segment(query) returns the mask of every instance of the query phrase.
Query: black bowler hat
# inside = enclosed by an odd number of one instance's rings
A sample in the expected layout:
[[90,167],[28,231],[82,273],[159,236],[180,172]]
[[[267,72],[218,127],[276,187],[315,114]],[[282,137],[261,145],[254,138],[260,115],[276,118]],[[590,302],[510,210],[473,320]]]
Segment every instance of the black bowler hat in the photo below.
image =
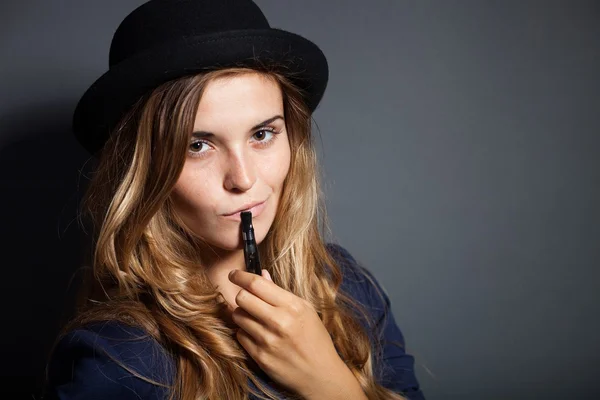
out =
[[251,0],[151,0],[134,10],[121,22],[112,39],[109,56],[109,70],[96,80],[80,99],[73,116],[73,129],[77,140],[93,155],[105,144],[111,130],[125,113],[141,96],[165,82],[183,76],[209,70],[238,66],[257,67],[266,64],[283,65],[282,72],[304,91],[307,106],[313,113],[322,98],[328,81],[328,65],[325,56],[316,44],[299,35],[271,27],[259,7]]

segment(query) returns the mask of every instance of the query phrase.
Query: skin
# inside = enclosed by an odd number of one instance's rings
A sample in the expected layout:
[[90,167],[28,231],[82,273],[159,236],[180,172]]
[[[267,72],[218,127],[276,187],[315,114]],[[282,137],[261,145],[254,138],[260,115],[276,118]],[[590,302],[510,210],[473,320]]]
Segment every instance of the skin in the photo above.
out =
[[[253,130],[251,128],[264,121],[277,116],[285,116],[281,91],[276,83],[258,74],[245,74],[240,76],[222,78],[209,82],[198,106],[193,132],[209,132],[215,135],[203,139],[191,138],[189,153],[182,172],[172,194],[177,211],[189,228],[206,241],[207,248],[203,255],[207,276],[222,294],[232,310],[236,307],[234,299],[240,288],[228,281],[227,274],[233,269],[244,269],[243,249],[240,232],[240,222],[226,219],[223,214],[232,212],[249,203],[266,200],[266,206],[260,215],[253,218],[256,243],[262,242],[273,222],[290,162],[290,148],[284,119],[277,119],[264,128]],[[264,129],[272,129],[273,133]]]
[[[290,164],[290,148],[284,119],[274,119],[268,126],[274,133],[265,132],[263,128],[251,129],[262,122],[284,114],[281,90],[277,84],[260,75],[252,73],[215,80],[208,84],[199,105],[195,121],[194,132],[202,131],[214,134],[203,139],[203,144],[192,144],[182,173],[173,191],[175,209],[187,226],[206,241],[207,249],[203,255],[207,275],[230,305],[230,320],[238,327],[236,338],[256,363],[273,379],[306,399],[367,399],[359,384],[338,354],[328,332],[311,304],[275,284],[266,270],[259,276],[245,271],[239,221],[229,220],[222,215],[234,211],[251,202],[266,200],[266,205],[261,214],[253,219],[256,240],[259,244],[265,237],[273,222]],[[193,137],[192,142],[201,141]]]

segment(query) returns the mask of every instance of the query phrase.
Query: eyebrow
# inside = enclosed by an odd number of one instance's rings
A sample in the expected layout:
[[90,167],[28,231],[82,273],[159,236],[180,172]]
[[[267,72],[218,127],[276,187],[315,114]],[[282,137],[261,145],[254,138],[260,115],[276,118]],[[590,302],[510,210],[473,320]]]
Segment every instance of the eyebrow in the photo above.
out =
[[[258,129],[266,126],[278,119],[284,119],[281,115],[277,115],[275,116],[270,118],[258,124],[251,128],[251,131],[254,131]],[[214,133],[206,131],[196,131],[192,133],[192,137],[198,138],[202,138],[213,137],[216,135]]]

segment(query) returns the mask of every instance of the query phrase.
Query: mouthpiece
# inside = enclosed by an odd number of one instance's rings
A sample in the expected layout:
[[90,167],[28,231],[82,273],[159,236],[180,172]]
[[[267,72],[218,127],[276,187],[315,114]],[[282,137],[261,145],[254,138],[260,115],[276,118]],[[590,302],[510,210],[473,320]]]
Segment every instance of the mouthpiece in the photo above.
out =
[[242,228],[242,238],[244,246],[244,254],[246,269],[246,271],[259,275],[261,275],[262,270],[261,270],[257,245],[252,224],[252,214],[248,211],[241,212]]
[[245,212],[241,212],[241,218],[244,228],[252,228],[252,213],[249,211],[243,211]]

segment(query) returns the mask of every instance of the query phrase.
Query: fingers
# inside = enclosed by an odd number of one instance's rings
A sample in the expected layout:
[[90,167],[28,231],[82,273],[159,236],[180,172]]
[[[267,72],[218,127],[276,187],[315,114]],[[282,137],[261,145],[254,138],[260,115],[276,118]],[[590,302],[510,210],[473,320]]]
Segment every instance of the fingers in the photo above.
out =
[[268,326],[272,317],[276,312],[275,307],[269,304],[250,292],[242,288],[235,297],[235,301],[238,306],[238,309],[241,309],[265,326]]
[[240,270],[234,270],[230,272],[229,277],[230,281],[247,291],[253,294],[265,302],[273,306],[279,306],[287,304],[292,301],[294,297],[291,293],[278,286],[271,280],[263,276],[259,276],[252,273]]
[[238,326],[248,334],[255,340],[259,342],[262,341],[261,335],[263,335],[265,331],[265,328],[262,323],[242,308],[238,307],[233,311],[231,316],[234,323]]

